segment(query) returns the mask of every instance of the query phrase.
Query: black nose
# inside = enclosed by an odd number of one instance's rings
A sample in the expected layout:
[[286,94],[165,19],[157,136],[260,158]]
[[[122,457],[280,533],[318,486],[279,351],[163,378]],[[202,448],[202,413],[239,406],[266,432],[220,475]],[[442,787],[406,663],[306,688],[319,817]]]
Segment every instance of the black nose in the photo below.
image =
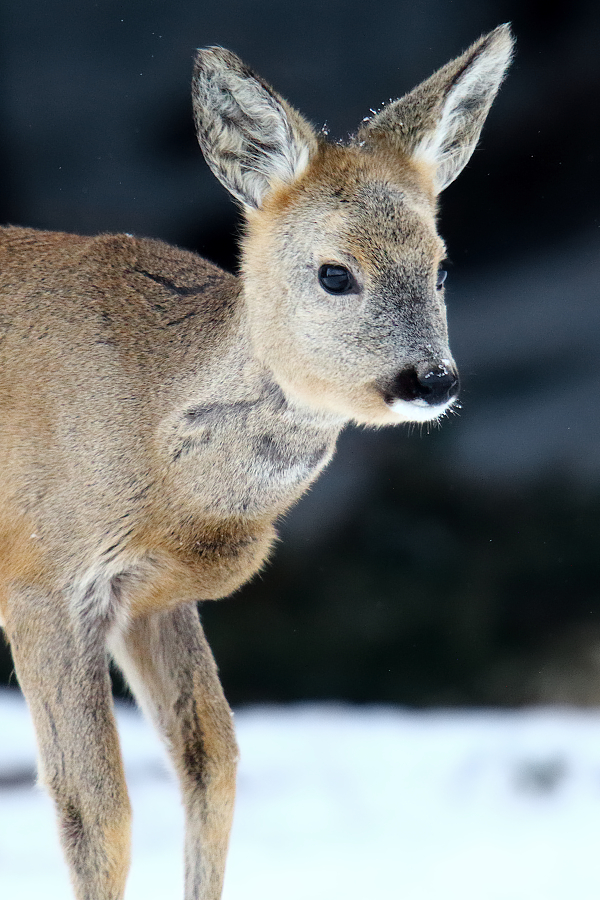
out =
[[391,398],[409,401],[420,400],[432,406],[441,405],[455,398],[459,391],[459,377],[456,371],[441,364],[421,370],[413,367],[405,369],[396,376],[390,390]]

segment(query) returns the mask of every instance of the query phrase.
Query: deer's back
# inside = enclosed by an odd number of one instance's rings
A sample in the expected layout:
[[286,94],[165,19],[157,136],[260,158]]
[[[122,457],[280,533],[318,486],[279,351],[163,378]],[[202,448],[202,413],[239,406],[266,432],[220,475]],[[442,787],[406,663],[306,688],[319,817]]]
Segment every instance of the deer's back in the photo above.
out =
[[[102,367],[104,357],[114,361],[117,356],[125,368],[143,370],[153,378],[184,370],[189,353],[207,352],[219,342],[229,323],[238,291],[237,279],[196,255],[151,239],[139,239],[126,235],[81,236],[16,228],[1,228],[0,235],[0,358],[4,367],[9,365],[7,346],[14,350],[18,341],[27,340],[30,360],[57,358],[65,364],[76,355],[79,365],[91,361]],[[203,320],[201,329],[188,328],[198,316]]]

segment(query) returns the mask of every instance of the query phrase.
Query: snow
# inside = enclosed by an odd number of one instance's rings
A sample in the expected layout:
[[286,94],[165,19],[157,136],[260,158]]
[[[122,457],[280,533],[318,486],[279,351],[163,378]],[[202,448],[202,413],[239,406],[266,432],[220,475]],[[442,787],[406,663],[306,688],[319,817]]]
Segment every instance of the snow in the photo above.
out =
[[[600,712],[559,709],[412,712],[397,709],[306,706],[245,709],[235,714],[241,753],[238,798],[223,900],[400,900],[482,900],[595,900],[600,894],[600,870],[597,860],[600,837]],[[0,690],[0,897],[12,900],[62,900],[71,896],[57,841],[51,803],[32,782],[35,759],[33,731],[19,693]],[[133,861],[126,900],[182,897],[182,819],[178,793],[156,737],[134,709],[118,707],[118,720],[134,813]]]

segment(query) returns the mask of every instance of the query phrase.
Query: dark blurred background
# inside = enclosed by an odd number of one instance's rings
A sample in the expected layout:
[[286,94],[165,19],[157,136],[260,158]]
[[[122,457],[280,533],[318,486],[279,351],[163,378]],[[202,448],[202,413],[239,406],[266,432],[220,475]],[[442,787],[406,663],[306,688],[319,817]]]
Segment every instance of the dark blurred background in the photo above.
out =
[[[2,0],[0,7],[0,221],[84,233],[119,230],[165,239],[234,269],[238,217],[233,203],[205,166],[193,134],[189,88],[193,48],[217,42],[237,52],[318,126],[326,124],[334,140],[354,130],[370,108],[405,92],[491,27],[512,20],[518,53],[469,166],[444,195],[441,222],[452,262],[448,284],[451,343],[463,377],[463,411],[438,430],[346,430],[333,465],[281,525],[282,544],[265,572],[231,599],[203,606],[202,615],[232,703],[332,698],[420,705],[449,704],[596,703],[600,698],[600,211],[599,207],[600,5],[597,1],[411,0],[305,0],[301,3],[169,0],[106,0],[79,4],[69,0]],[[8,651],[1,649],[0,677],[8,682],[12,669]]]

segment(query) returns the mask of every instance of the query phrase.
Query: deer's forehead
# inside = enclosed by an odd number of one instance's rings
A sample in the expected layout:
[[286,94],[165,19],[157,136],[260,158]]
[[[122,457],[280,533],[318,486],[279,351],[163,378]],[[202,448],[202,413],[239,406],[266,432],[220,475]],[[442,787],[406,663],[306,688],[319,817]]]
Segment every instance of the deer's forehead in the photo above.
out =
[[310,240],[318,245],[331,245],[332,251],[337,245],[353,255],[361,262],[380,265],[384,258],[397,259],[399,255],[416,255],[420,258],[443,257],[444,245],[437,233],[435,223],[435,212],[430,203],[416,191],[378,180],[365,180],[351,185],[328,184],[307,198],[302,219]]
[[356,243],[367,245],[372,242],[394,245],[403,244],[426,244],[436,235],[434,211],[424,199],[413,193],[394,186],[377,182],[367,182],[358,186],[348,209],[347,221],[349,234]]

